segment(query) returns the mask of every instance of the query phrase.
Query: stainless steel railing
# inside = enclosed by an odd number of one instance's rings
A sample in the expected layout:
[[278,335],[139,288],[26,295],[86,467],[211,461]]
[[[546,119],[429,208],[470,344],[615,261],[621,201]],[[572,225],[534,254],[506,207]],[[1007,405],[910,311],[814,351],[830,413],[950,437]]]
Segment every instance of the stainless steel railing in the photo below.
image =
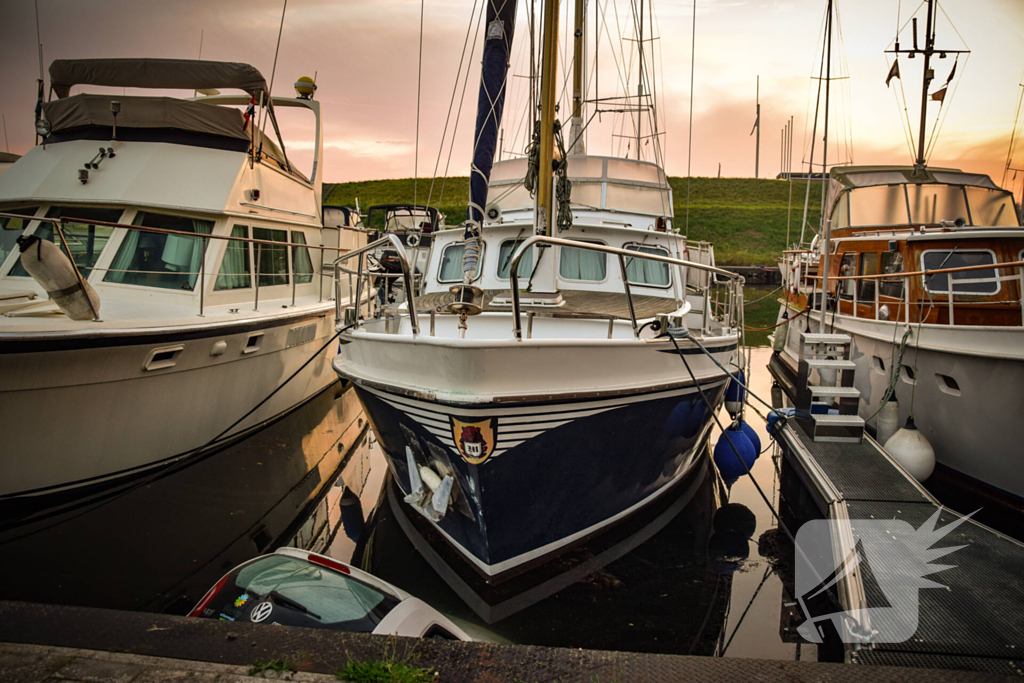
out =
[[[367,299],[371,299],[371,277],[385,279],[399,276],[398,274],[378,273],[371,274],[365,267],[365,255],[386,245],[381,243],[387,241],[397,252],[399,259],[413,334],[420,334],[416,304],[416,297],[413,282],[412,268],[408,256],[400,239],[394,233],[385,233],[379,240],[340,256],[334,262],[334,276],[336,288],[340,286],[342,273],[356,276],[356,293],[354,298],[356,317],[354,322],[358,327],[358,315],[362,305],[364,280],[366,285]],[[340,325],[344,324],[344,319],[340,296],[336,294],[335,298],[336,312],[336,324]],[[357,270],[346,269],[343,264],[350,259],[359,256]]]
[[522,340],[522,333],[519,290],[518,285],[518,266],[521,259],[530,248],[537,244],[545,244],[606,253],[616,255],[618,258],[634,336],[639,337],[639,330],[626,265],[626,258],[637,258],[664,263],[682,268],[694,268],[726,279],[729,284],[728,291],[728,307],[727,320],[742,320],[743,282],[742,276],[717,267],[656,254],[625,249],[599,244],[535,235],[523,241],[513,255],[509,265],[510,285],[512,300],[513,333],[517,340]]

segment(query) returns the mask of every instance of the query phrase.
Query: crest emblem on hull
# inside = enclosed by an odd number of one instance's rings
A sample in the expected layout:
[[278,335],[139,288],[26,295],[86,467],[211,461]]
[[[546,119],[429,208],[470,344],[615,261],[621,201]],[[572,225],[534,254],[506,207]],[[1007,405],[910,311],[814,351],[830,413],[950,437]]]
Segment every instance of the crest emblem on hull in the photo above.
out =
[[489,457],[494,450],[496,441],[497,421],[495,417],[479,422],[464,422],[452,417],[452,428],[453,438],[463,459],[472,464],[481,464]]

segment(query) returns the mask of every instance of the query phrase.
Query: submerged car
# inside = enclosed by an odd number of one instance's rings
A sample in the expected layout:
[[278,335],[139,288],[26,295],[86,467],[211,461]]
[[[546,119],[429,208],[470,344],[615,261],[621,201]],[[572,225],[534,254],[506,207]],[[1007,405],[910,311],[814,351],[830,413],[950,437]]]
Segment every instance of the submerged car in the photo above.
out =
[[280,548],[275,553],[255,558],[235,568],[219,580],[203,597],[188,616],[232,621],[329,629],[387,635],[469,641],[474,640],[451,621],[429,605],[394,586],[367,573],[327,557],[295,548]]

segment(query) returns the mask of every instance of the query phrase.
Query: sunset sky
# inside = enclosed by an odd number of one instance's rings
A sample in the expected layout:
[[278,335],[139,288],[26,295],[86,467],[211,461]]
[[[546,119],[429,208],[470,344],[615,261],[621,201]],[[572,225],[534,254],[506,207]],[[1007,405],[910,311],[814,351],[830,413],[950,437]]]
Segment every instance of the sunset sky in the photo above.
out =
[[[318,97],[324,108],[326,181],[340,181],[413,176],[414,167],[418,37],[421,4],[413,0],[289,0],[274,86],[275,95],[291,95],[296,78],[317,73]],[[755,81],[760,76],[762,119],[760,176],[779,173],[780,131],[791,114],[795,117],[795,168],[808,153],[808,116],[813,114],[812,73],[817,73],[825,0],[698,0],[692,158],[693,174],[733,176],[754,175],[754,138],[749,136],[754,119]],[[44,59],[135,56],[197,58],[203,32],[203,59],[249,62],[270,78],[282,0],[165,0],[159,3],[124,0],[38,0]],[[930,161],[986,172],[1000,182],[1024,71],[1024,3],[1020,0],[947,0],[942,6],[959,35],[940,12],[937,47],[972,49],[968,63],[961,59],[956,74],[962,77]],[[830,159],[850,160],[859,163],[909,163],[911,159],[893,91],[884,86],[888,65],[883,52],[895,35],[898,11],[904,23],[921,5],[904,0],[838,1],[842,44],[837,26],[834,70],[850,77],[834,83],[831,131],[847,130],[847,136],[831,135]],[[432,176],[474,0],[425,0],[419,176]],[[692,1],[655,3],[656,42],[649,44],[657,70],[660,127],[665,130],[665,163],[669,175],[686,175]],[[6,0],[0,7],[0,112],[5,118],[10,151],[23,154],[32,144],[35,81],[38,73],[33,4],[25,0]],[[619,73],[633,69],[628,91],[635,94],[635,43],[621,42],[633,32],[628,0],[588,0],[610,28],[602,28],[598,95],[623,94]],[[450,174],[467,175],[481,50],[477,44],[455,141]],[[525,143],[525,78],[513,78],[506,116],[505,151],[520,152]],[[617,117],[607,113],[588,130],[589,152],[624,154],[625,140],[611,138]],[[921,59],[900,61],[916,133]],[[512,72],[526,76],[527,10],[530,0],[521,0]],[[292,155],[308,161],[311,153],[303,138],[309,126],[289,119],[284,126]],[[952,68],[953,56],[935,62],[937,90]],[[572,3],[563,1],[562,23],[571,22]],[[929,126],[938,110],[932,104]]]

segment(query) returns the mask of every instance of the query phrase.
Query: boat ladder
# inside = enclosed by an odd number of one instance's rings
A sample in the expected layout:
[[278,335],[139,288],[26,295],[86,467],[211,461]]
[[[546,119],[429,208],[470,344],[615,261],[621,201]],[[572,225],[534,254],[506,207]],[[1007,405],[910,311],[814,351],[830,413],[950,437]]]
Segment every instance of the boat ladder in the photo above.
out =
[[805,332],[801,334],[797,387],[796,407],[801,415],[806,415],[801,420],[808,435],[815,441],[858,443],[862,441],[865,423],[858,413],[861,392],[854,387],[855,363],[850,359],[852,340],[847,334],[826,334]]

